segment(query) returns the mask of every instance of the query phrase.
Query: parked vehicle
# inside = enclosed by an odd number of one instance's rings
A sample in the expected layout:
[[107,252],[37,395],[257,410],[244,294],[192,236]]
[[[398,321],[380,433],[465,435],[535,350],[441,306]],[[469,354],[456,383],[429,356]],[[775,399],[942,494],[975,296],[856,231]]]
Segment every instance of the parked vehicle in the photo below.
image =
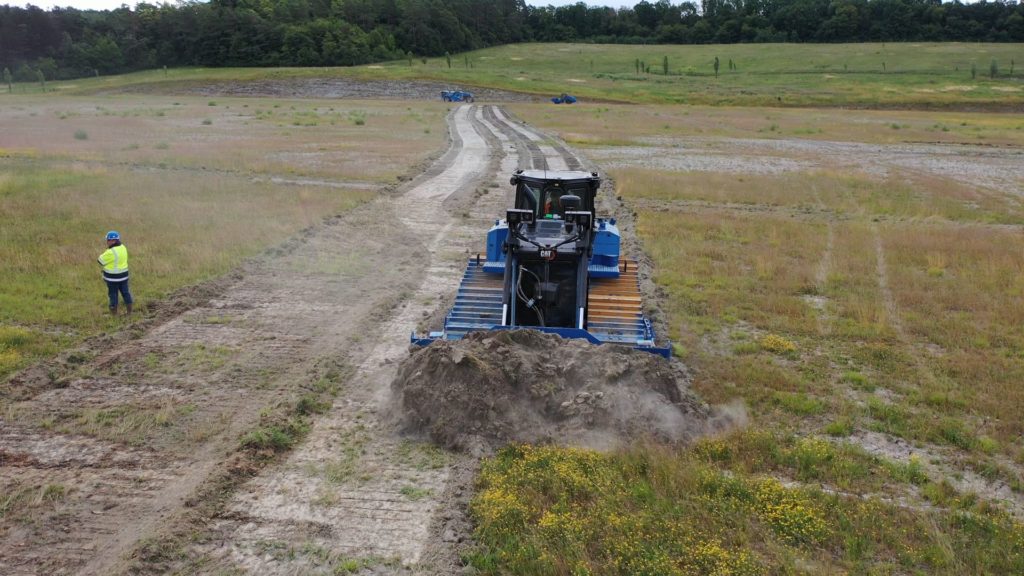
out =
[[446,90],[441,92],[442,100],[446,102],[463,102],[470,103],[474,102],[473,94],[469,92],[461,90]]

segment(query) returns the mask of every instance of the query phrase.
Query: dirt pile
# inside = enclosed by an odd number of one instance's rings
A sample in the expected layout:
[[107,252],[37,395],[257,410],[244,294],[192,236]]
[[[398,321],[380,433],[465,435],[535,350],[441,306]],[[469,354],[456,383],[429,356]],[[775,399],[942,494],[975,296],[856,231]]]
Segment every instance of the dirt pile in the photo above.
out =
[[724,424],[722,415],[710,408],[686,388],[684,375],[677,365],[655,355],[625,347],[607,345],[597,346],[578,340],[566,340],[554,335],[526,330],[473,333],[459,342],[442,341],[415,351],[403,362],[392,385],[402,431],[428,434],[433,441],[448,448],[468,450],[493,449],[510,442],[552,443],[607,449],[644,436],[670,442],[685,442]]

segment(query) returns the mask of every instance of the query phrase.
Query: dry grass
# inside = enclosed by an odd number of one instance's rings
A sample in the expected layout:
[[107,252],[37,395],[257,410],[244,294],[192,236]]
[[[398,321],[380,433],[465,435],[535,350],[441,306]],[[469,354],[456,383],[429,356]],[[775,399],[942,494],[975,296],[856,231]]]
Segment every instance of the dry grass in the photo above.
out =
[[[5,127],[0,149],[30,151],[36,154],[112,164],[158,168],[191,168],[267,176],[341,179],[358,182],[390,182],[443,144],[445,106],[431,102],[411,109],[375,102],[315,101],[251,98],[218,99],[212,107],[202,98],[151,96],[111,96],[91,99],[56,97],[31,99],[12,97],[11,105],[0,108],[0,121]],[[364,125],[356,125],[349,119],[352,113],[363,114]],[[74,138],[77,129],[89,134],[85,141]]]
[[645,145],[680,138],[748,138],[772,140],[797,138],[814,141],[835,141],[886,144],[920,142],[1011,145],[1024,145],[1024,120],[1013,114],[957,112],[924,112],[904,110],[840,112],[834,109],[748,108],[689,106],[655,106],[629,107],[591,103],[585,103],[570,107],[539,105],[515,105],[516,113],[527,121],[558,133],[571,144],[586,146],[603,146],[619,144]]
[[[638,107],[595,107],[554,112],[535,106],[520,106],[516,112],[547,127],[611,151],[640,143],[685,156],[692,133],[751,138],[761,118],[776,122],[776,128],[756,133],[760,141],[790,137],[782,147],[754,147],[747,141],[705,137],[698,145],[725,158],[771,150],[772,157],[831,167],[760,175],[731,171],[727,162],[707,171],[654,170],[641,166],[612,169],[618,192],[634,201],[639,210],[638,230],[656,264],[655,280],[666,289],[670,331],[697,370],[695,385],[712,400],[739,395],[751,402],[755,412],[787,428],[816,429],[826,420],[854,422],[916,440],[974,452],[993,439],[1011,460],[1022,456],[1011,440],[1021,433],[1019,413],[1024,397],[1016,385],[1024,369],[1022,242],[1019,229],[1024,215],[1016,191],[970,184],[970,179],[923,155],[914,170],[888,164],[886,147],[870,147],[871,158],[861,159],[849,145],[825,144],[819,156],[805,138],[822,139],[819,133],[789,136],[796,123],[831,119],[829,138],[857,143],[889,142],[894,132],[915,140],[938,125],[940,134],[1015,130],[1015,120],[1004,115],[903,112],[862,112],[839,114],[820,111]],[[768,333],[795,342],[795,353],[776,355],[760,343]],[[895,394],[868,407],[860,394]],[[803,425],[789,419],[792,412],[806,412]],[[850,150],[837,166],[835,150]],[[888,401],[902,405],[896,412],[885,408]],[[825,410],[816,409],[816,399],[824,399]]]
[[[832,134],[808,133],[793,145],[766,147],[714,136],[768,139],[792,138],[798,111],[665,109],[642,107],[558,111],[522,106],[522,115],[616,160],[620,167],[608,171],[620,193],[637,211],[637,231],[654,263],[654,280],[665,292],[661,304],[677,349],[693,373],[693,387],[711,403],[743,398],[753,419],[749,429],[672,455],[647,446],[613,456],[590,474],[595,478],[612,471],[636,472],[635,461],[655,462],[624,482],[633,501],[603,495],[581,506],[599,517],[594,526],[609,526],[616,512],[658,511],[643,527],[646,543],[637,553],[650,563],[674,557],[673,570],[684,574],[708,541],[718,543],[718,566],[750,557],[767,572],[984,574],[1020,570],[1024,551],[1014,539],[989,548],[995,534],[1024,533],[1003,507],[1006,483],[1013,492],[1008,508],[1021,513],[1024,452],[1019,446],[1024,376],[1024,240],[1018,191],[971,184],[970,179],[925,156],[913,169],[887,164],[889,149],[875,146],[870,160],[856,156],[856,147],[825,145],[851,151],[842,158],[818,156],[803,138],[882,143],[949,119],[896,112],[898,131],[880,122],[882,112],[833,114]],[[478,503],[483,537],[496,549],[525,542],[541,558],[571,557],[571,564],[544,566],[553,573],[573,573],[606,557],[563,554],[545,531],[555,518],[576,531],[591,529],[587,517],[565,515],[558,495],[545,488],[566,469],[556,463],[521,479],[529,454],[508,460],[509,468],[489,477]],[[725,494],[749,493],[766,478],[780,480],[798,493],[776,493],[789,503],[820,487],[826,491],[801,502],[808,517],[828,518],[814,545],[750,530],[756,508],[744,513],[686,478],[699,467],[702,479],[728,478]],[[684,157],[694,145],[707,154],[755,156],[756,149],[814,168],[758,176],[734,169],[725,161],[708,170],[651,170],[644,154],[615,154],[643,148]],[[486,497],[497,486],[510,502],[541,507],[537,518],[511,530],[489,522]],[[596,530],[573,550],[617,550],[625,538]],[[681,515],[685,525],[712,530],[696,537],[658,544]],[[974,114],[970,120],[995,134],[1008,118]],[[474,559],[485,571],[508,565],[484,553]],[[758,117],[770,117],[777,127],[755,134]],[[692,127],[661,126],[689,113]],[[891,437],[905,439],[911,458]],[[761,517],[755,531],[771,525]],[[715,534],[718,521],[730,528]]]
[[871,216],[921,220],[936,219],[963,222],[1005,223],[1024,224],[1024,215],[1018,202],[1010,196],[941,178],[898,173],[882,178],[847,169],[843,171],[837,169],[794,172],[772,175],[731,174],[720,172],[692,172],[682,179],[677,172],[625,168],[615,171],[616,179],[622,181],[634,197],[674,202],[685,201],[717,205],[743,205],[790,208],[806,212],[827,212],[844,217]]
[[[614,174],[624,195],[668,200],[640,212],[638,230],[656,264],[655,280],[666,288],[672,336],[681,340],[699,370],[694,384],[711,399],[722,400],[738,393],[752,403],[755,411],[774,416],[782,424],[788,417],[777,393],[806,393],[824,399],[853,382],[870,393],[879,388],[895,393],[905,401],[900,413],[884,413],[880,404],[864,413],[874,427],[906,438],[973,450],[984,435],[1008,444],[1023,431],[1018,415],[1024,406],[1024,394],[1017,385],[1024,372],[1024,337],[1020,303],[1024,288],[1024,242],[1014,228],[963,224],[953,219],[945,225],[927,216],[895,225],[878,224],[877,198],[885,194],[858,196],[839,186],[821,186],[821,174],[790,174],[777,183],[768,177],[756,187],[788,210],[749,210],[729,193],[740,179],[718,174],[710,179],[699,173],[686,177],[625,171]],[[765,333],[779,334],[796,342],[797,352],[783,359],[755,340]],[[814,189],[819,203],[828,205],[835,196],[850,207],[840,212],[802,209],[808,189]],[[671,204],[692,194],[704,194],[701,204]],[[844,402],[828,402],[830,416],[849,408]],[[727,183],[709,194],[709,181]],[[1017,457],[1017,449],[1009,447],[1006,456]],[[923,201],[920,206],[943,206]]]
[[[656,262],[672,262],[673,266],[658,266],[654,280],[668,288],[671,296],[668,306],[674,317],[687,320],[687,328],[692,331],[696,326],[714,330],[722,321],[745,322],[761,330],[811,334],[815,329],[814,313],[806,305],[800,296],[815,292],[815,266],[823,248],[823,227],[819,224],[796,221],[790,218],[740,214],[715,210],[702,210],[698,212],[642,212],[637,229],[645,241],[645,247]],[[673,334],[681,334],[683,326],[676,326]],[[629,189],[624,182],[622,189],[628,193]]]
[[873,228],[870,223],[862,221],[853,221],[836,224],[834,230],[834,253],[826,274],[826,281],[823,293],[829,299],[830,305],[828,309],[831,315],[826,325],[827,335],[849,342],[886,342],[894,340],[896,336],[890,323],[889,315],[877,275],[877,258],[875,250]]
[[[0,112],[0,271],[6,288],[0,292],[0,376],[110,325],[103,315],[105,292],[95,260],[104,247],[102,235],[108,229],[120,230],[131,253],[134,294],[144,304],[180,287],[221,274],[268,247],[374,197],[381,186],[393,183],[444,144],[444,107],[433,103],[416,108],[369,102],[300,101],[247,98],[217,100],[214,106],[200,98],[149,96],[74,98],[59,96],[11,96]],[[86,139],[74,138],[78,130],[89,134]]]
[[927,347],[927,352],[919,352],[935,377],[921,400],[941,412],[965,412],[979,416],[978,433],[991,435],[1003,442],[1014,443],[1024,431],[1024,393],[1019,385],[1024,377],[1024,241],[1019,230],[1010,230],[964,227],[919,227],[910,229],[885,228],[883,235],[892,281],[892,293],[907,332],[913,342]]
[[0,518],[12,517],[24,522],[35,522],[65,499],[69,491],[67,487],[62,484],[54,483],[35,485],[20,483],[2,482],[0,486]]
[[97,317],[104,295],[94,258],[105,248],[102,237],[104,230],[117,228],[130,249],[135,288],[144,302],[176,287],[218,274],[267,246],[281,241],[297,230],[320,222],[324,216],[339,213],[373,197],[373,192],[254,183],[246,178],[223,174],[204,175],[186,171],[168,179],[165,174],[62,163],[5,164],[8,177],[1,200],[0,255],[9,289],[3,293],[3,322],[29,325],[51,323],[73,327],[99,327],[103,321]]

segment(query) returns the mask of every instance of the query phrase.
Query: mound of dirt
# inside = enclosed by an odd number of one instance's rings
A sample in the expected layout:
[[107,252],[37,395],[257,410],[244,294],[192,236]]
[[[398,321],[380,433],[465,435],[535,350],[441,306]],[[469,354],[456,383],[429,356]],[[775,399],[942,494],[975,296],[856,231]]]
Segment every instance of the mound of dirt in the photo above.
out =
[[620,346],[593,344],[528,330],[473,333],[461,341],[440,341],[412,353],[400,366],[392,388],[398,407],[400,425],[406,433],[425,433],[435,442],[447,448],[466,450],[492,450],[510,442],[551,443],[608,449],[637,438],[650,437],[669,442],[686,442],[721,424],[719,415],[687,389],[683,371],[660,356]]

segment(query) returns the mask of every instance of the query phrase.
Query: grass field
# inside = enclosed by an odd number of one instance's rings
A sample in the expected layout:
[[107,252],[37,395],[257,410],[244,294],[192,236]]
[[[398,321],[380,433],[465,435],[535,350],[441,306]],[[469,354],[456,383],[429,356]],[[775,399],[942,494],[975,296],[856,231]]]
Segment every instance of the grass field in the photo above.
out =
[[[453,55],[450,69],[446,58],[417,59],[353,68],[288,69],[185,69],[142,73],[53,84],[58,90],[86,92],[116,89],[135,84],[196,82],[210,79],[243,80],[258,78],[353,77],[368,79],[430,79],[457,85],[490,87],[554,96],[567,91],[583,98],[645,103],[674,103],[753,106],[817,106],[963,108],[1003,107],[1019,111],[1024,104],[1024,48],[1021,44],[961,43],[889,43],[881,44],[754,44],[673,46],[663,45],[639,46],[575,44],[518,44]],[[718,56],[721,68],[716,78],[712,62]],[[994,61],[999,73],[994,79],[988,74]],[[637,73],[638,61],[651,71]],[[668,58],[668,75],[662,68]],[[731,59],[736,69],[727,69]]]
[[[745,402],[751,422],[746,429],[679,450],[644,444],[613,454],[513,446],[485,465],[474,507],[482,547],[471,561],[487,573],[613,574],[908,573],[981,574],[1016,573],[1024,569],[1024,527],[1021,523],[1024,453],[1020,446],[1024,395],[1016,384],[1024,374],[1024,236],[1020,195],[1024,188],[1014,155],[1022,143],[1019,117],[1003,114],[799,110],[596,105],[568,109],[537,105],[514,106],[520,118],[554,131],[606,167],[619,192],[637,211],[639,234],[655,266],[655,280],[664,290],[663,313],[677,352],[694,373],[693,387],[710,403]],[[932,142],[965,145],[961,161],[945,156]],[[971,156],[999,139],[999,160]]]
[[135,295],[144,305],[178,288],[227,272],[244,260],[308,227],[368,200],[442,145],[444,106],[432,103],[414,108],[367,103],[257,99],[213,99],[111,96],[100,99],[57,96],[19,96],[5,96],[0,118],[6,129],[0,137],[0,272],[5,280],[0,302],[0,376],[89,335],[116,326],[104,314],[105,291],[95,259],[104,248],[103,235],[108,228],[121,231],[130,250]]
[[[479,525],[476,535],[491,546],[470,556],[469,561],[484,573],[541,574],[744,575],[765,574],[898,573],[1001,574],[1018,573],[1024,566],[1024,527],[982,503],[952,496],[942,486],[930,483],[916,462],[899,466],[823,440],[803,439],[780,443],[767,434],[749,433],[722,441],[705,441],[682,453],[655,446],[641,446],[624,453],[609,455],[575,449],[511,446],[484,465],[473,510]],[[884,484],[893,489],[921,489],[949,513],[923,512],[875,497],[860,497],[860,488]],[[820,481],[833,486],[826,491],[815,485]]]
[[[1024,61],[1024,49],[1020,45],[992,44],[889,44],[841,45],[770,45],[637,46],[528,44],[503,47],[471,54],[471,70],[454,67],[448,74],[453,80],[525,89],[545,93],[569,92],[586,97],[618,99],[631,102],[736,105],[791,105],[860,106],[925,104],[932,106],[966,103],[1014,102],[1019,105],[1022,99],[1019,71],[1015,70],[1016,79],[999,79],[979,83],[992,62]],[[636,74],[636,60],[640,60],[651,73]],[[713,62],[717,56],[720,61],[719,76],[715,76]],[[972,81],[970,70],[973,63],[980,72]],[[733,60],[736,70],[728,72],[727,61]],[[661,68],[667,56],[668,75]]]
[[[1012,574],[1024,572],[1024,451],[1021,447],[1024,363],[1024,224],[1022,159],[1024,88],[1019,70],[1009,77],[1009,62],[1024,63],[1020,44],[618,46],[537,44],[496,48],[440,59],[347,69],[171,70],[53,84],[59,94],[3,96],[0,162],[0,272],[11,279],[0,303],[0,374],[109,325],[102,315],[104,295],[93,262],[104,230],[117,226],[126,236],[143,301],[217,273],[321,218],[360,203],[439,145],[442,106],[123,95],[92,97],[137,87],[153,93],[202,82],[325,77],[425,79],[554,95],[568,90],[584,98],[579,106],[510,105],[519,118],[557,134],[600,164],[636,214],[638,232],[664,294],[661,319],[693,376],[693,386],[709,403],[743,402],[751,422],[746,428],[677,449],[643,443],[612,454],[514,445],[485,462],[473,507],[479,546],[467,559],[485,573],[502,574],[934,574]],[[635,73],[637,59],[651,66],[651,73]],[[717,79],[710,64],[717,55],[723,70]],[[986,77],[992,59],[1004,75]]]

